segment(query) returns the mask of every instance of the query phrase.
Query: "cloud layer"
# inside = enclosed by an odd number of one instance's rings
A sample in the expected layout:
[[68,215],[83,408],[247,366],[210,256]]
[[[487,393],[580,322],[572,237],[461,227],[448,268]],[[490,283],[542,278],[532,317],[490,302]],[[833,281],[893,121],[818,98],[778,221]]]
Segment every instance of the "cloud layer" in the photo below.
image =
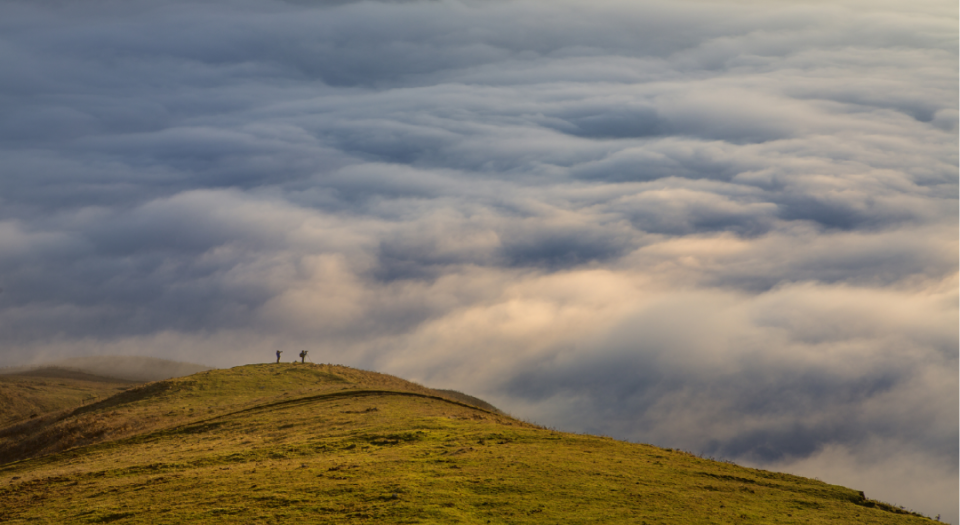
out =
[[543,1],[275,2],[94,1],[86,2],[0,2],[0,156],[0,365],[87,354],[142,354],[222,365],[271,360],[274,348],[309,349],[314,360],[342,362],[478,395],[513,413],[552,426],[687,449],[758,466],[792,471],[867,490],[868,495],[957,522],[958,362],[957,7],[948,3],[550,2]]

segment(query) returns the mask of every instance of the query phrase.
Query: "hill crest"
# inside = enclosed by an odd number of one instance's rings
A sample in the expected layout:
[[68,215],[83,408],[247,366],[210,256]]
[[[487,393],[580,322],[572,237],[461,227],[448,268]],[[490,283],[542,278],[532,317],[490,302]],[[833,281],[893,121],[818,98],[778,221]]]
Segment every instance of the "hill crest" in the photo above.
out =
[[[233,368],[207,370],[189,376],[173,378],[124,388],[122,392],[73,409],[56,411],[0,429],[0,464],[21,460],[109,440],[120,439],[141,433],[255,408],[326,396],[402,393],[417,395],[471,407],[491,413],[500,413],[496,408],[481,400],[452,391],[436,390],[389,375],[336,365],[279,363],[237,366]],[[96,376],[50,367],[23,372],[17,375],[46,377],[50,374],[91,378]]]

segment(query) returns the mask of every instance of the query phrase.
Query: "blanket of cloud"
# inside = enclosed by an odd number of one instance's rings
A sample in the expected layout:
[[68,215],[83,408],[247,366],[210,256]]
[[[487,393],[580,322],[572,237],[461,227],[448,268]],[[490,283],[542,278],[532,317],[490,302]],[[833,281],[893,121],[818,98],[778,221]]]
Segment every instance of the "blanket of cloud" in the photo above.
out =
[[477,395],[519,416],[562,429],[610,435],[817,477],[865,490],[869,496],[956,521],[958,502],[958,39],[956,2],[838,2],[471,0],[405,1],[135,0],[1,1],[0,16],[0,366],[87,355],[147,355],[223,366],[309,352],[315,362],[343,362]]

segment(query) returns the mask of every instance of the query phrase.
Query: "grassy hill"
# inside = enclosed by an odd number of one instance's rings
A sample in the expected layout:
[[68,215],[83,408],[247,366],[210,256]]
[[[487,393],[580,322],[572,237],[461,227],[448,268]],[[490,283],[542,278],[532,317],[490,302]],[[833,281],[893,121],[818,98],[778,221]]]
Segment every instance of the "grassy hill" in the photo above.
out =
[[120,379],[102,377],[74,370],[55,367],[44,367],[12,373],[0,374],[0,428],[47,413],[75,407],[81,404],[112,395],[139,383]]
[[0,523],[508,523],[605,523],[668,524],[710,523],[883,524],[932,522],[865,498],[857,491],[813,480],[702,459],[683,452],[592,436],[556,432],[519,421],[456,393],[434,390],[390,376],[331,365],[269,364],[208,371],[187,377],[146,384],[73,410],[39,416],[0,431]]

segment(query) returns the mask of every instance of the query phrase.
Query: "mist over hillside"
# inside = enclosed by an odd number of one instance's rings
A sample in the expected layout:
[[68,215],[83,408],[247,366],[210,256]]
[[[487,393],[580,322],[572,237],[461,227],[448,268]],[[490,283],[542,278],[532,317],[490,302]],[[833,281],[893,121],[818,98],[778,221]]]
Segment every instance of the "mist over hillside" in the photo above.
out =
[[0,368],[0,374],[22,373],[37,369],[58,368],[77,371],[98,376],[136,382],[146,382],[185,376],[212,369],[208,366],[152,357],[136,356],[87,356],[54,360],[40,364],[27,366]]

